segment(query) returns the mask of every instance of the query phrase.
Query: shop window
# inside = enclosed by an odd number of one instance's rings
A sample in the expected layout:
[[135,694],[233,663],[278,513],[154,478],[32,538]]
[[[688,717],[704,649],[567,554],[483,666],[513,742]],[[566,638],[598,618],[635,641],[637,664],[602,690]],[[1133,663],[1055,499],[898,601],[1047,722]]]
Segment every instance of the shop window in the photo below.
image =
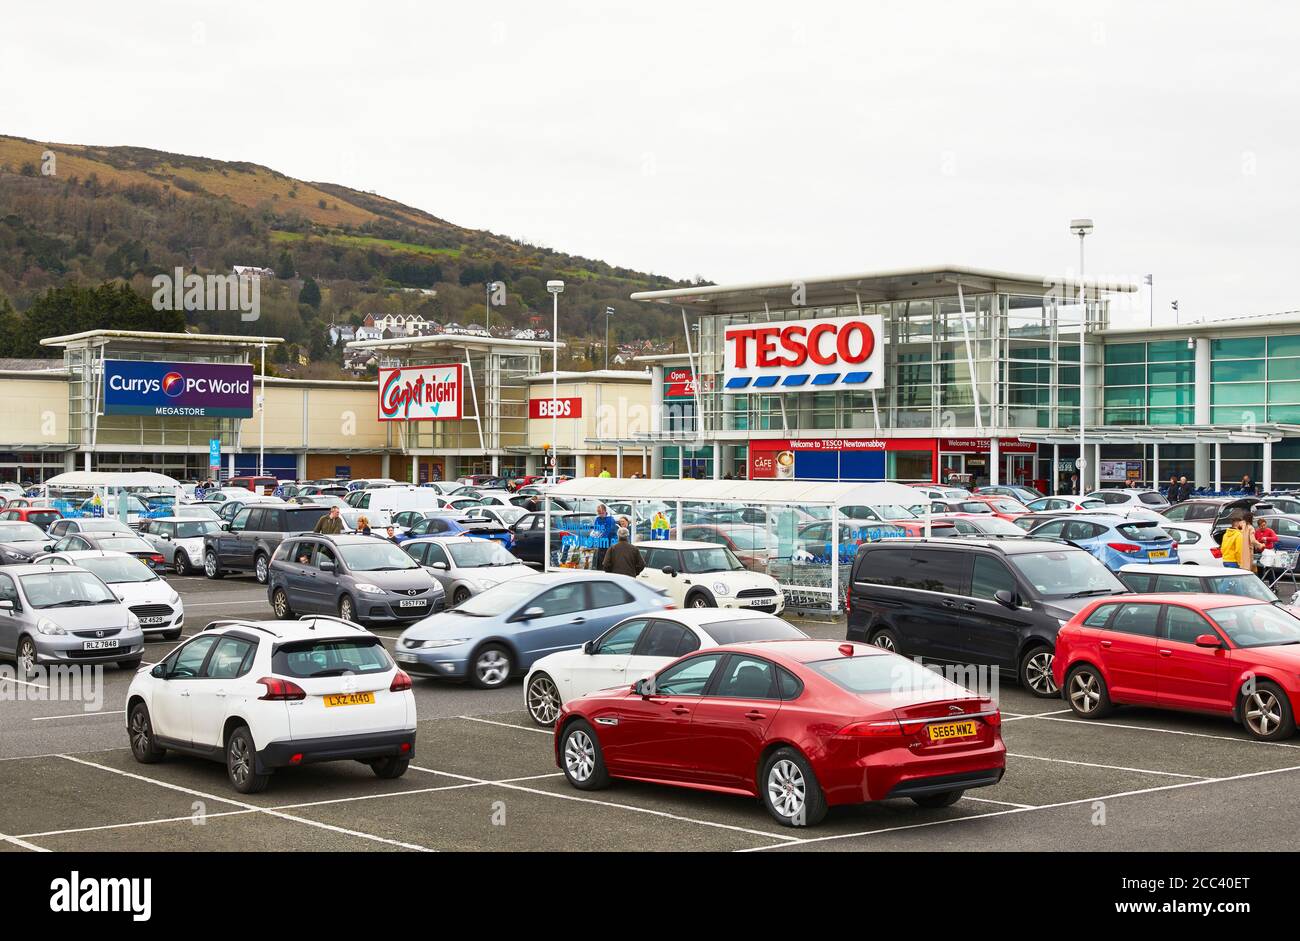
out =
[[1295,335],[1279,336],[1270,337],[1268,341],[1268,354],[1270,358],[1275,357],[1300,356],[1300,333]]
[[1116,364],[1137,364],[1144,363],[1146,358],[1145,343],[1128,343],[1126,344],[1107,344],[1104,349],[1104,361],[1107,365]]
[[1147,358],[1150,363],[1165,362],[1195,361],[1195,349],[1182,340],[1169,341],[1152,342],[1147,344]]
[[1194,382],[1195,363],[1183,362],[1181,363],[1153,363],[1148,366],[1148,383],[1152,385],[1175,384],[1190,384]]
[[1250,337],[1246,338],[1216,339],[1211,341],[1211,352],[1213,360],[1238,358],[1243,359],[1262,359],[1266,356],[1265,345],[1265,337]]
[[1257,360],[1240,360],[1214,361],[1211,365],[1211,383],[1230,382],[1259,382],[1265,380],[1265,362],[1262,358]]
[[1300,380],[1300,358],[1278,359],[1270,358],[1267,367],[1269,380]]
[[1215,405],[1244,405],[1263,404],[1265,397],[1264,383],[1218,383],[1211,386],[1211,403]]
[[1144,385],[1146,381],[1146,367],[1143,365],[1106,366],[1104,370],[1104,386]]

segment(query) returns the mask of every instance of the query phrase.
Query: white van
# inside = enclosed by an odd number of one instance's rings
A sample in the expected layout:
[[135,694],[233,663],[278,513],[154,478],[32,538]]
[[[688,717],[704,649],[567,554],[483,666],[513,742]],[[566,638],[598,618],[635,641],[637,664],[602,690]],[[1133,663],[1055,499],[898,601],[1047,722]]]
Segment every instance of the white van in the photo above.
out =
[[373,529],[377,524],[377,519],[382,520],[390,518],[393,513],[408,510],[439,509],[443,498],[432,489],[408,485],[395,485],[361,491],[363,495],[352,504],[355,509],[367,515]]

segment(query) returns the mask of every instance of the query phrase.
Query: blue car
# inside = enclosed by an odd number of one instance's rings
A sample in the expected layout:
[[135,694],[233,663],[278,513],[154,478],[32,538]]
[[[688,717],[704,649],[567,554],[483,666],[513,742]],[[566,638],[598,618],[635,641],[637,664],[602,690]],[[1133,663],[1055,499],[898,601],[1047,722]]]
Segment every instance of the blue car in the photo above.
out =
[[503,687],[511,677],[524,675],[536,660],[555,652],[579,648],[624,618],[639,614],[651,615],[672,605],[666,594],[627,576],[579,571],[531,574],[498,585],[470,598],[453,609],[421,619],[402,633],[395,647],[395,659],[409,674],[467,681],[480,688],[493,689]]
[[1078,546],[1091,554],[1114,573],[1125,565],[1136,563],[1179,564],[1177,542],[1155,521],[1125,518],[1101,513],[1071,515],[1050,520],[1030,530],[1030,537],[1062,540]]
[[405,532],[396,536],[396,541],[400,544],[410,540],[424,537],[467,536],[498,540],[505,548],[510,549],[513,543],[512,533],[492,519],[471,519],[428,511],[414,511],[410,513],[400,513],[393,516],[394,525],[408,527]]

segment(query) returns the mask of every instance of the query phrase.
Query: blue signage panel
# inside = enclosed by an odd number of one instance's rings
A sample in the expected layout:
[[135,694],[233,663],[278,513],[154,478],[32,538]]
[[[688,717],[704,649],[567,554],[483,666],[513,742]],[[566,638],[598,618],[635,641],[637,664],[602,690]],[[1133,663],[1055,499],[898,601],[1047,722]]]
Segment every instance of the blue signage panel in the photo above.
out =
[[104,364],[104,413],[191,417],[228,417],[247,418],[253,415],[253,366],[245,364],[180,363],[107,360]]
[[219,467],[221,463],[221,444],[219,438],[210,439],[210,454],[209,467]]

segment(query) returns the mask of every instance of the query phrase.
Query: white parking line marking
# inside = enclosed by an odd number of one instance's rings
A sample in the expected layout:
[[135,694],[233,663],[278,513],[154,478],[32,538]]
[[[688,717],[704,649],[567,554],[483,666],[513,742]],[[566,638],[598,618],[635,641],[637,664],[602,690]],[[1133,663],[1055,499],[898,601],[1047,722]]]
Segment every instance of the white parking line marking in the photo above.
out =
[[10,836],[0,833],[0,842],[6,842],[31,851],[46,853],[51,852],[50,850],[37,846],[18,837]]
[[553,731],[541,728],[525,726],[477,717],[464,715],[456,716],[456,718],[498,726],[539,733],[553,736]]
[[1046,721],[1079,724],[1097,727],[1141,731],[1197,737],[1256,745],[1263,745],[1287,748],[1300,748],[1300,745],[1279,742],[1261,741],[1254,739],[1206,733],[1132,725],[1097,720],[1069,719],[1057,718],[1046,714],[1041,717]]
[[640,813],[709,827],[750,834],[788,842],[797,842],[794,837],[759,830],[682,816],[662,811],[630,805],[567,794],[557,793],[510,783],[498,782],[410,765],[411,770],[440,775],[483,784],[492,784],[504,788],[557,799],[579,802]]
[[[1216,784],[1276,774],[1300,771],[1300,765],[1285,768],[1240,774],[1228,777],[1202,779],[1109,794],[1024,808],[1018,808],[946,819],[859,832],[798,839],[782,845],[821,843],[938,826],[988,818],[1088,804],[1097,802],[1191,787]],[[762,852],[774,847],[769,845],[749,848],[736,852]]]
[[1058,763],[1107,770],[1115,770],[1162,776],[1168,776],[1196,780],[1211,780],[1210,776],[1196,775],[1112,765],[1065,759],[1007,752],[1007,757]]
[[70,755],[61,755],[65,760],[155,785],[206,799],[243,808],[286,820],[357,838],[365,839],[414,851],[433,852],[428,848],[415,844],[406,843],[359,831],[351,830],[292,815],[225,797],[221,797],[167,782],[161,781],[137,774],[116,769]]
[[260,598],[255,600],[236,600],[217,602],[209,602],[187,603],[186,608],[193,608],[219,606],[224,607],[232,605],[248,605],[261,604],[269,607],[268,601],[264,598]]
[[[184,822],[192,822],[196,816],[192,814],[186,816],[85,827],[23,834],[22,838],[28,839],[132,828],[161,824]],[[204,819],[244,815],[255,813],[247,808],[231,811],[206,813],[202,815]]]
[[[1070,708],[1048,712],[1028,714],[1003,713],[1003,721],[1008,722],[1031,718],[1038,718],[1062,714],[1072,712]],[[1005,717],[1010,716],[1010,718]]]
[[1024,809],[1033,809],[1036,805],[1021,804],[1019,803],[982,798],[963,796],[962,800],[1006,806]]
[[41,689],[50,689],[47,685],[40,684],[17,679],[16,677],[0,677],[0,682],[9,682]]
[[124,709],[115,711],[98,711],[92,710],[74,714],[48,716],[32,717],[30,721],[46,721],[62,719],[122,715],[126,714]]

